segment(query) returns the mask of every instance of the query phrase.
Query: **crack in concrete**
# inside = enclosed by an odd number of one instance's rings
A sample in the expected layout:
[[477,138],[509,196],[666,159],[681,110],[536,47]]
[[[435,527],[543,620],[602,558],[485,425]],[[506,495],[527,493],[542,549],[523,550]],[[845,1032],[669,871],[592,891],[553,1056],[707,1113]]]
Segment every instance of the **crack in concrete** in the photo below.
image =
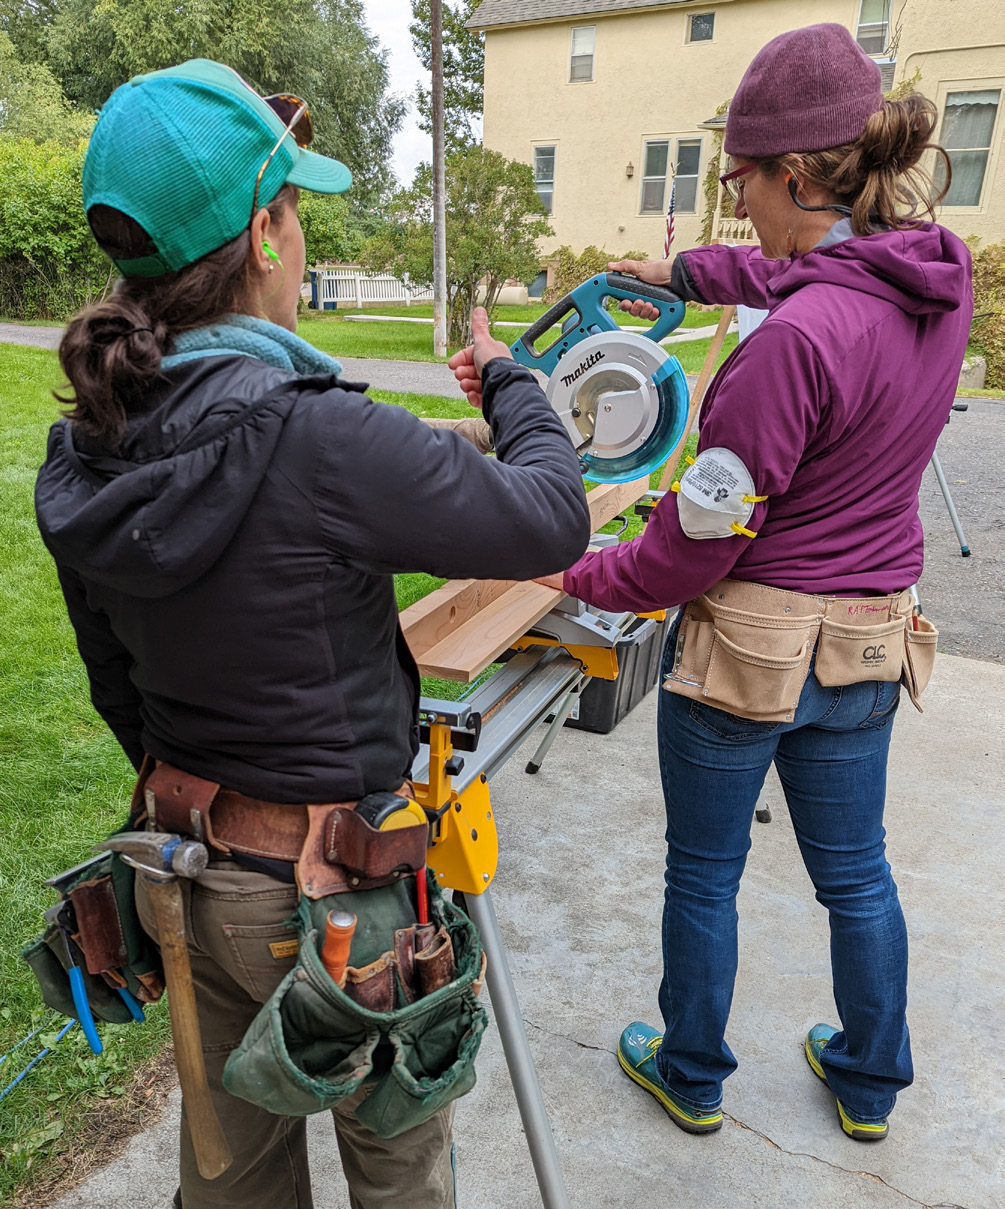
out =
[[918,1200],[874,1173],[859,1169],[849,1169],[810,1153],[786,1150],[766,1134],[732,1116],[724,1111],[723,1116],[733,1124],[742,1129],[752,1133],[781,1153],[794,1157],[803,1157],[847,1174],[860,1176],[878,1183],[921,1209],[966,1209],[966,1207],[953,1203],[941,1202],[937,1204]]
[[[847,1168],[810,1153],[786,1150],[766,1134],[732,1116],[724,1110],[723,1117],[737,1127],[753,1134],[781,1153],[793,1157],[802,1157],[849,1175],[858,1176],[876,1182],[921,1209],[968,1209],[954,1202],[931,1203],[919,1200],[897,1188],[881,1177],[871,1172]],[[592,1045],[546,1027],[526,1018],[525,1024],[543,1033],[575,1045],[579,1048],[611,1054],[616,1057],[616,1051],[604,1046]]]

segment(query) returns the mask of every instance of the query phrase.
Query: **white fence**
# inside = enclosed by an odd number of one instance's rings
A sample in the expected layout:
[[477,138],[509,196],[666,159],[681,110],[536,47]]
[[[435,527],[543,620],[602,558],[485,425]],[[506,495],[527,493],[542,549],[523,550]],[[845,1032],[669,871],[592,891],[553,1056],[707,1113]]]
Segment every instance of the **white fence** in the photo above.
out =
[[403,303],[407,306],[416,301],[432,301],[433,293],[430,287],[411,285],[407,277],[401,280],[388,273],[368,274],[358,266],[344,266],[330,267],[321,266],[311,270],[312,300],[317,309],[332,309],[336,307],[353,306],[360,308],[368,304]]

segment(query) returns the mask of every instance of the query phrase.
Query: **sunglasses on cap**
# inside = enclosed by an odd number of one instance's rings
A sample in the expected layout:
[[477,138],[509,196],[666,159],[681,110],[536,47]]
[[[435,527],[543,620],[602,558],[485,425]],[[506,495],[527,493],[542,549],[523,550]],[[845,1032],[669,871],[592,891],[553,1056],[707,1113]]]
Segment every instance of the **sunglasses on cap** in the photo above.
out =
[[293,94],[276,94],[261,98],[285,124],[285,129],[263,163],[256,178],[251,215],[252,220],[258,209],[258,200],[261,181],[271,161],[287,136],[292,134],[299,148],[306,148],[311,142],[314,134],[312,121],[307,103]]
[[757,162],[751,162],[741,167],[735,168],[719,177],[720,183],[730,197],[736,202],[741,199],[745,182],[742,178],[754,170],[757,166]]

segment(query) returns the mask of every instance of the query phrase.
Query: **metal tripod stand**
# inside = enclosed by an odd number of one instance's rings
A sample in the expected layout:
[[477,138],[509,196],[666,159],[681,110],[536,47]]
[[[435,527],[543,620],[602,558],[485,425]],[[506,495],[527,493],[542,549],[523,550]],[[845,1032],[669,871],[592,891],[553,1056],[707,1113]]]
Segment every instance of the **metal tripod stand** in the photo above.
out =
[[[966,541],[958,515],[942,468],[937,449],[933,452],[931,463],[944,499],[954,531],[961,548],[961,557],[969,557],[971,553],[969,546]],[[968,410],[968,403],[955,401],[952,406],[953,411],[964,412]],[[949,417],[945,423],[949,424]]]

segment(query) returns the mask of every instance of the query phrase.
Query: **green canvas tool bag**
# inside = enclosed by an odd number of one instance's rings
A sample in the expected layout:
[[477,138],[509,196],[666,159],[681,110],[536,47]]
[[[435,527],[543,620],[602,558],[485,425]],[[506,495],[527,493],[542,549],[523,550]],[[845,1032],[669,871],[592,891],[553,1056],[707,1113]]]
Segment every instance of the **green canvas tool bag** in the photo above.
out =
[[362,1088],[365,1094],[354,1111],[358,1122],[378,1135],[389,1139],[417,1126],[475,1085],[474,1061],[487,1020],[478,996],[484,971],[484,957],[477,931],[465,914],[446,900],[428,876],[430,922],[447,930],[453,949],[455,976],[446,985],[410,1002],[397,970],[394,974],[392,1010],[372,1011],[343,992],[326,972],[319,955],[327,912],[335,906],[356,914],[358,921],[350,952],[350,976],[363,978],[367,967],[386,970],[387,958],[395,949],[395,933],[415,924],[415,910],[410,891],[412,878],[374,889],[344,892],[314,900],[302,895],[294,921],[299,935],[299,960],[260,1011],[240,1044],[227,1061],[222,1082],[228,1092],[271,1112],[286,1115],[305,1115],[327,1110]]
[[[127,1023],[133,1018],[116,988],[126,988],[140,1003],[152,1003],[162,995],[164,986],[159,954],[139,923],[134,901],[133,872],[116,853],[108,852],[67,875],[58,888],[60,898],[70,900],[73,924],[72,941],[81,958],[83,986],[95,1018],[114,1023]],[[49,924],[44,933],[21,949],[21,955],[33,971],[46,1005],[72,1018],[77,1015],[71,990],[65,941],[56,924]],[[132,816],[120,830],[132,829]]]

